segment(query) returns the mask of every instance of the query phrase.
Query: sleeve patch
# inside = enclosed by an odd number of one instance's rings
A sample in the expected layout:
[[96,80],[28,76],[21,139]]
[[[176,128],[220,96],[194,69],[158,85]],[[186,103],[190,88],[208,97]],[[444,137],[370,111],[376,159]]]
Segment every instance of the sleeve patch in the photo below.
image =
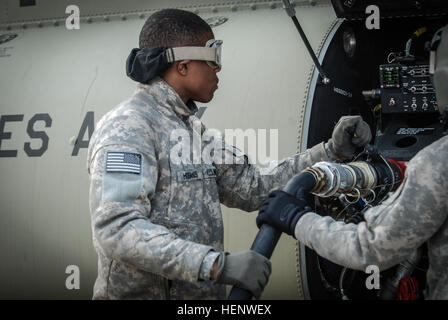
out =
[[124,152],[107,152],[106,167],[106,172],[128,173],[139,174],[141,173],[141,156],[140,154]]
[[139,197],[142,185],[142,180],[141,169],[143,160],[141,154],[125,152],[107,152],[106,157],[106,165],[102,188],[102,200],[107,201],[120,202],[133,201]]

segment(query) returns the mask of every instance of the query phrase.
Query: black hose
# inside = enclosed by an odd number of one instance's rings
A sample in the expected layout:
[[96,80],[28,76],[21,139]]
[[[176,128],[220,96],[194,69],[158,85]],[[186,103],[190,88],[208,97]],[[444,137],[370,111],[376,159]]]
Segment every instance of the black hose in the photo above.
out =
[[[270,259],[282,232],[269,225],[263,224],[260,229],[251,247],[252,250]],[[314,174],[308,171],[303,172],[291,178],[282,190],[298,198],[305,197],[315,186],[317,182]],[[228,298],[230,300],[252,300],[253,295],[250,291],[234,286],[232,289]]]

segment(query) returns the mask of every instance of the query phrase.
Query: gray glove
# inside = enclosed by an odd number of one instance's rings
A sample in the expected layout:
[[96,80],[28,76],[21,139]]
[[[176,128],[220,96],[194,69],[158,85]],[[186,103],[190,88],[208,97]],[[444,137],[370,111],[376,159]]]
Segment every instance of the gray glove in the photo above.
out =
[[365,122],[363,120],[361,116],[342,116],[334,128],[332,135],[332,138],[328,140],[328,147],[332,153],[342,160],[348,159],[352,159],[355,153],[357,147],[363,147],[370,141],[372,137],[369,125]]
[[219,257],[217,277],[216,281],[220,283],[232,285],[248,290],[258,299],[268,281],[271,271],[271,261],[254,251],[249,250],[231,254],[227,253],[221,253]]

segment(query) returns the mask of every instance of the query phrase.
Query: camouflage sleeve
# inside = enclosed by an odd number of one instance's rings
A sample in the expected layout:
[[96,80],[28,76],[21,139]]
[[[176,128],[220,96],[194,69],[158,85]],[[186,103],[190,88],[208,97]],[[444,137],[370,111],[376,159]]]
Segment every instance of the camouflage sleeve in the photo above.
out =
[[404,181],[398,190],[388,199],[381,204],[368,210],[365,214],[365,221],[357,225],[338,222],[329,217],[322,217],[314,213],[308,213],[303,216],[296,225],[295,234],[296,238],[319,254],[335,263],[354,269],[363,270],[369,265],[376,265],[383,270],[395,265],[406,259],[412,252],[435,234],[447,218],[448,212],[447,190],[448,182],[444,174],[446,167],[444,160],[438,159],[445,153],[440,150],[433,152],[425,152],[415,157],[409,164]]
[[[91,182],[90,189],[90,204],[93,235],[108,258],[132,265],[138,269],[158,274],[170,279],[178,279],[192,282],[198,280],[201,265],[202,261],[212,247],[180,239],[173,233],[165,227],[151,222],[151,201],[154,195],[158,174],[157,164],[154,151],[151,146],[145,146],[144,152],[133,147],[120,145],[109,145],[102,147],[94,154],[90,163]],[[126,160],[120,159],[123,154]]]
[[[253,211],[258,209],[264,200],[273,189],[282,188],[297,173],[319,161],[335,161],[336,159],[323,142],[302,153],[283,159],[277,163],[273,162],[267,165],[253,165],[249,163],[246,155],[234,147],[229,147],[227,144],[224,151],[226,154],[224,164],[215,164],[217,171],[217,181],[219,190],[220,202],[229,207],[236,207],[246,211]],[[231,159],[230,165],[228,160]]]
[[220,254],[219,252],[211,251],[205,256],[205,257],[202,262],[200,270],[199,279],[204,280],[211,280],[212,278],[213,265],[216,260]]

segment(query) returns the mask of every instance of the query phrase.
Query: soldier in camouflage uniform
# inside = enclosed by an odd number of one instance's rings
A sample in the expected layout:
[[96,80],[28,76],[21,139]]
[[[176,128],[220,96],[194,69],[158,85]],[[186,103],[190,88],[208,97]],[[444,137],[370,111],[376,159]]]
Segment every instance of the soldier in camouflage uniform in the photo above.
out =
[[[220,204],[249,211],[256,210],[272,189],[282,186],[295,174],[318,161],[333,160],[344,150],[351,155],[356,145],[366,144],[371,136],[367,124],[359,117],[352,117],[335,129],[342,136],[346,136],[345,147],[334,141],[319,144],[306,152],[283,160],[273,170],[274,174],[262,175],[260,167],[249,164],[247,157],[236,149],[223,143],[214,136],[207,135],[205,127],[195,115],[197,109],[193,101],[209,102],[216,88],[218,68],[212,69],[203,61],[183,61],[173,63],[168,70],[140,85],[132,97],[109,112],[99,121],[89,144],[88,157],[88,168],[90,176],[90,206],[94,248],[98,254],[98,275],[94,288],[93,299],[225,299],[225,284],[236,285],[249,290],[258,298],[270,275],[270,261],[251,250],[230,254],[223,253],[223,226]],[[202,45],[214,36],[209,26],[199,16],[180,10],[162,10],[149,18],[142,30],[140,48],[144,48],[153,43],[167,46]],[[200,153],[213,142],[214,161],[191,162],[178,159],[192,159],[196,150],[189,150],[189,143],[195,135],[203,136]],[[355,130],[359,137],[352,139],[349,130]],[[184,30],[183,38],[177,34],[179,30]],[[179,131],[187,134],[172,135]],[[154,38],[162,38],[158,44]]]
[[[426,242],[428,247],[429,267],[427,274],[427,286],[424,293],[426,299],[448,299],[448,161],[448,137],[447,135],[418,152],[408,163],[404,180],[398,190],[389,198],[381,204],[366,211],[364,215],[365,221],[357,224],[336,221],[328,216],[322,217],[310,211],[305,202],[299,204],[298,200],[280,191],[275,191],[264,204],[260,214],[257,218],[257,225],[268,223],[294,237],[323,257],[337,264],[353,269],[365,271],[367,266],[376,265],[381,270],[387,269],[405,260],[418,248]],[[448,31],[444,31],[443,37],[437,52],[437,59],[435,77],[435,85],[440,113],[448,112]],[[284,219],[280,220],[282,214]]]

